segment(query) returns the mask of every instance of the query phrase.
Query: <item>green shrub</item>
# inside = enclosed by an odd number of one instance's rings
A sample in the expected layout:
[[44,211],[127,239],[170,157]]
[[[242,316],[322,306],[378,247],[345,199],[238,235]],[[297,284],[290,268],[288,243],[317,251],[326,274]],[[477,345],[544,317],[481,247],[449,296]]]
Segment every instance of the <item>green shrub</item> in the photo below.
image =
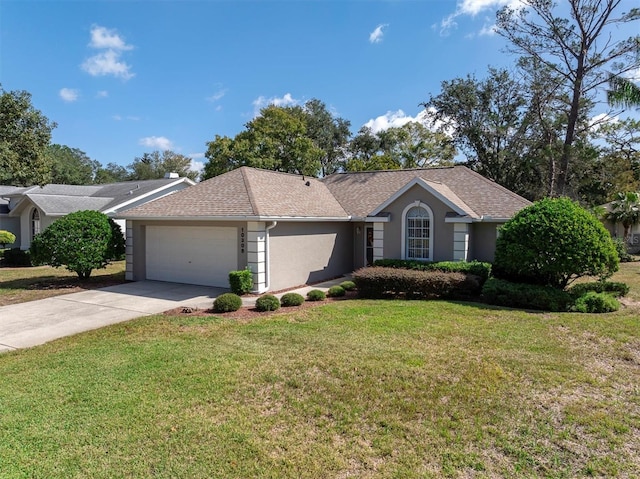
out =
[[336,286],[331,286],[328,291],[327,294],[328,297],[341,297],[345,296],[346,292],[344,288],[338,285],[334,285]]
[[496,278],[490,278],[485,284],[482,290],[482,297],[485,302],[491,304],[516,308],[533,309],[559,312],[568,310],[573,302],[573,296],[566,291],[548,286],[537,285],[521,283],[516,283]]
[[242,299],[237,294],[231,293],[224,293],[216,298],[213,304],[213,308],[214,312],[221,313],[231,312],[239,310],[242,306]]
[[105,268],[113,259],[120,257],[124,254],[125,246],[124,239],[120,228],[113,220],[102,213],[90,210],[71,213],[57,220],[41,233],[35,236],[31,245],[30,251],[33,264],[48,264],[55,267],[65,266],[67,270],[75,272],[81,280],[89,278],[93,269]]
[[324,291],[316,289],[312,289],[314,290],[310,290],[307,294],[307,300],[310,301],[323,301],[326,299],[326,295]]
[[626,243],[623,238],[613,238],[613,240],[620,262],[629,262],[633,261],[633,257],[628,252]]
[[8,231],[4,230],[0,230],[0,248],[4,249],[7,243],[8,244],[12,244],[16,241],[16,236],[12,233]]
[[630,289],[627,284],[620,282],[612,282],[598,281],[596,282],[580,283],[573,286],[568,290],[571,295],[577,298],[590,291],[598,293],[607,293],[615,297],[622,297],[627,295]]
[[272,311],[278,310],[280,306],[280,302],[276,296],[270,294],[266,294],[259,297],[256,301],[256,309],[261,312]]
[[228,276],[229,280],[230,288],[232,292],[238,295],[246,294],[252,291],[253,287],[253,275],[252,271],[248,268],[242,270],[234,271],[230,271]]
[[496,245],[493,273],[498,278],[525,283],[547,285],[562,289],[573,279],[583,276],[596,276],[604,279],[610,276],[618,269],[619,259],[611,237],[603,225],[594,215],[567,198],[546,198],[520,211],[502,227]]
[[361,269],[355,272],[353,277],[358,289],[359,296],[366,298],[402,298],[411,299],[450,298],[466,298],[481,291],[480,278],[474,275],[457,272],[444,272],[436,270],[425,271],[380,267],[371,267]]
[[12,249],[4,251],[4,265],[12,267],[27,267],[32,266],[32,263],[29,251],[25,251],[18,248],[14,248]]
[[616,298],[609,294],[602,292],[589,291],[577,298],[572,309],[575,311],[583,313],[604,313],[616,311],[620,308],[620,304]]
[[294,306],[298,306],[304,303],[304,297],[297,293],[289,292],[291,293],[286,293],[281,297],[280,302],[281,306],[286,307]]
[[426,262],[414,260],[386,259],[374,261],[374,266],[416,270],[423,271],[457,272],[474,275],[479,278],[481,285],[490,277],[492,267],[491,263],[472,261],[467,262],[463,261]]
[[356,286],[355,282],[348,280],[341,282],[339,286],[343,288],[346,291],[351,291],[355,289],[357,287]]

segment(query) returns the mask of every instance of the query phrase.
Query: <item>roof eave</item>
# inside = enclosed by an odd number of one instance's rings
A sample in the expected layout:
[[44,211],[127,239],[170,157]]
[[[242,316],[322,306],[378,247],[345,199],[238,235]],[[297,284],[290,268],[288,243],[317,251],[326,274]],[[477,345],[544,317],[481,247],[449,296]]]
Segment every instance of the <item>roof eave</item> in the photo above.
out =
[[316,217],[276,216],[254,215],[240,215],[218,216],[148,216],[136,215],[132,216],[115,214],[112,218],[136,221],[228,221],[278,221],[301,222],[348,222],[353,220],[350,216],[343,217],[339,216],[335,217]]

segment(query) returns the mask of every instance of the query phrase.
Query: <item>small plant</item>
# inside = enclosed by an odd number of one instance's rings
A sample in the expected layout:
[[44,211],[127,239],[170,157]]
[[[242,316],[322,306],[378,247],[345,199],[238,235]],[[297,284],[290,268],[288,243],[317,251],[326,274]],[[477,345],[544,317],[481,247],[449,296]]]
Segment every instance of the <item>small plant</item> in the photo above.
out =
[[620,304],[616,298],[606,293],[600,293],[592,291],[589,291],[577,299],[572,309],[578,312],[585,313],[604,313],[616,311],[620,308]]
[[270,294],[266,294],[259,297],[256,301],[256,308],[259,312],[274,311],[280,308],[280,302],[276,296]]
[[629,262],[633,261],[633,257],[628,253],[626,242],[623,238],[613,238],[614,243],[620,260],[620,262]]
[[334,286],[333,286],[328,290],[327,295],[329,297],[340,297],[345,296],[346,292],[344,288],[338,285]]
[[4,230],[0,230],[0,248],[4,249],[6,246],[6,244],[11,244],[15,242],[16,238],[16,236],[12,233],[8,231]]
[[231,312],[239,310],[242,305],[242,300],[237,294],[231,293],[224,293],[216,298],[213,304],[213,308],[214,312],[218,313],[222,313]]
[[14,248],[12,249],[4,251],[4,265],[12,267],[27,267],[32,266],[32,263],[29,251],[25,251],[18,248]]
[[312,290],[310,290],[307,294],[307,300],[310,301],[323,301],[326,299],[326,295],[324,291],[316,289]]
[[343,288],[346,291],[351,291],[357,288],[355,282],[348,280],[347,281],[343,281],[339,286]]
[[243,270],[233,271],[229,271],[229,283],[231,291],[237,295],[241,295],[249,293],[253,288],[253,273],[248,267]]
[[296,306],[300,306],[304,302],[304,298],[301,294],[291,292],[285,294],[281,297],[280,302],[281,306],[285,307]]

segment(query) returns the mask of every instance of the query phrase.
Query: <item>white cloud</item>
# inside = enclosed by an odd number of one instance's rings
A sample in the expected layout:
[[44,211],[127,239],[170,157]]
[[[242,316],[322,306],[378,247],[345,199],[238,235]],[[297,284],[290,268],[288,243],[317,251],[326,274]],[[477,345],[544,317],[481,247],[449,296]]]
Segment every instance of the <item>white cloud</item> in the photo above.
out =
[[612,116],[607,113],[602,113],[592,117],[589,122],[589,126],[592,131],[597,132],[601,126],[608,124],[616,123],[620,121],[618,116]]
[[79,96],[79,91],[75,89],[66,88],[63,88],[59,91],[59,95],[62,100],[66,102],[73,102],[77,100]]
[[286,93],[283,97],[277,97],[267,98],[263,96],[258,97],[257,99],[253,101],[254,111],[254,117],[259,115],[261,109],[269,105],[273,105],[281,107],[290,106],[294,106],[300,104],[300,100],[294,99],[290,93]]
[[373,32],[370,33],[369,38],[369,42],[373,44],[382,42],[384,34],[383,29],[389,26],[387,25],[389,24],[380,24],[375,28]]
[[99,98],[107,98],[109,94],[108,95],[108,91],[104,90],[103,90],[96,92],[96,97]]
[[[494,11],[505,6],[513,8],[519,8],[523,6],[523,0],[462,0],[457,3],[456,11],[442,19],[439,26],[441,36],[447,36],[451,30],[457,28],[456,18],[463,16],[468,16],[475,17],[480,13],[486,11]],[[489,26],[485,24],[478,35],[491,35],[495,33],[495,25]]]
[[228,90],[229,89],[223,88],[219,88],[215,93],[208,97],[206,99],[211,102],[216,102],[221,99],[225,96]]
[[[406,124],[412,122],[417,122],[422,124],[428,128],[435,131],[442,126],[442,121],[434,121],[429,117],[436,111],[433,109],[420,111],[416,116],[412,116],[405,114],[403,110],[400,109],[396,111],[389,111],[384,115],[379,116],[366,122],[363,126],[370,128],[375,133],[388,129],[388,128],[401,127]],[[451,136],[451,131],[444,131]]]
[[93,76],[99,76],[112,75],[127,80],[135,76],[130,70],[131,66],[120,60],[120,53],[113,50],[107,50],[107,51],[100,53],[89,58],[82,64],[82,69]]
[[133,46],[126,44],[123,38],[118,35],[114,30],[99,26],[93,26],[91,32],[91,40],[88,46],[102,51],[88,58],[82,63],[81,68],[86,72],[93,76],[101,76],[112,75],[127,80],[136,75],[131,72],[131,66],[126,63],[122,60],[122,55],[123,51],[134,49]]
[[146,147],[153,148],[160,150],[173,150],[173,144],[170,140],[165,137],[160,137],[152,136],[150,137],[146,137],[139,140],[139,144]]
[[625,77],[634,82],[640,82],[640,67],[634,70],[631,70],[625,74]]
[[91,41],[88,45],[92,48],[99,49],[109,49],[121,51],[124,50],[129,50],[133,49],[133,46],[127,45],[122,37],[114,29],[110,29],[96,25],[94,25],[91,30]]

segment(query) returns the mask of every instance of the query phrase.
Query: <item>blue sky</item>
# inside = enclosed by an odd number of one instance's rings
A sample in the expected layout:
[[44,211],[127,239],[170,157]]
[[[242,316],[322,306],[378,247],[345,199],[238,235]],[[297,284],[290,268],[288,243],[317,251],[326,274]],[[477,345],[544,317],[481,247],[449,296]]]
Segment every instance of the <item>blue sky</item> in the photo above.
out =
[[[293,105],[318,97],[337,115],[350,121],[354,133],[365,123],[379,128],[420,114],[419,103],[440,92],[440,82],[472,74],[484,77],[488,66],[509,66],[515,59],[503,52],[504,40],[490,31],[498,7],[514,0],[452,0],[252,1],[248,0],[134,1],[61,1],[3,0],[0,6],[0,82],[5,90],[26,90],[32,94],[32,104],[58,125],[51,141],[85,151],[92,159],[126,165],[147,151],[170,149],[193,158],[195,169],[202,164],[207,143],[217,135],[235,136],[266,104]],[[638,0],[623,0],[630,6]]]

